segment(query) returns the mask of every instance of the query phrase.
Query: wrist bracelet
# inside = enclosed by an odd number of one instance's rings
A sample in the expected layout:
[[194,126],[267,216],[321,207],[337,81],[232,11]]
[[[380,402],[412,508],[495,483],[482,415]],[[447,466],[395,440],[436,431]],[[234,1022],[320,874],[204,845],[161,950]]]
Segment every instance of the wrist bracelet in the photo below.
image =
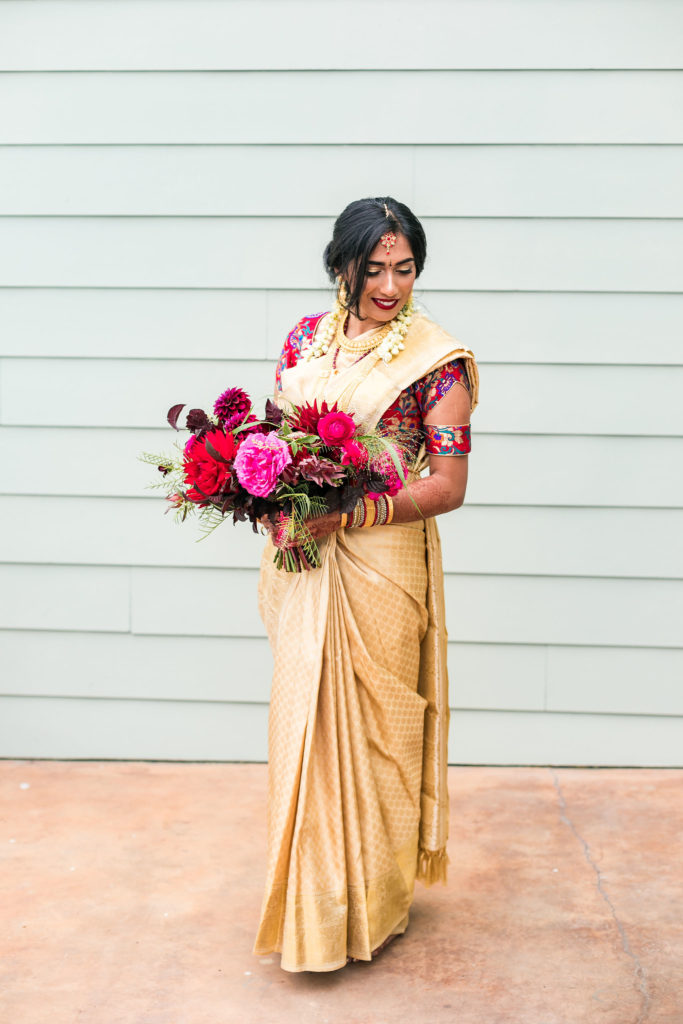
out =
[[392,499],[388,494],[380,494],[377,499],[372,499],[367,496],[358,501],[352,512],[345,520],[342,514],[342,525],[351,528],[362,528],[376,526],[387,525],[392,522],[394,514],[394,507]]
[[342,515],[342,525],[351,528],[362,528],[376,526],[387,525],[393,521],[394,509],[392,498],[387,494],[382,494],[376,499],[372,499],[367,496],[357,502],[350,516]]
[[347,524],[348,518],[348,514],[342,511],[341,516],[340,528],[345,528]]
[[364,500],[359,500],[354,507],[350,524],[351,527],[356,528],[362,527],[364,525],[366,517],[366,508]]

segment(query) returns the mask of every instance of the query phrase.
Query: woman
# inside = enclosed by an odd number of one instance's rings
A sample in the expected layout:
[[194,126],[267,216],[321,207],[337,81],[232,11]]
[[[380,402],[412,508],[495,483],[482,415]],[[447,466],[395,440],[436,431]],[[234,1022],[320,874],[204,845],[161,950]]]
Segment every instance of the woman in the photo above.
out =
[[340,214],[323,258],[330,277],[339,287],[333,311],[303,318],[288,336],[277,368],[277,401],[335,403],[368,429],[389,431],[414,444],[408,485],[393,498],[364,499],[348,518],[335,512],[307,522],[321,549],[322,567],[294,575],[274,568],[272,540],[268,540],[261,567],[259,604],[275,657],[269,724],[269,865],[255,954],[282,952],[281,967],[289,971],[329,971],[353,960],[367,960],[406,929],[416,876],[427,884],[446,879],[448,819],[447,769],[448,693],[441,554],[435,516],[459,507],[465,498],[470,413],[477,403],[478,376],[473,354],[412,306],[412,288],[425,263],[426,241],[421,224],[406,206],[389,197],[354,201]]

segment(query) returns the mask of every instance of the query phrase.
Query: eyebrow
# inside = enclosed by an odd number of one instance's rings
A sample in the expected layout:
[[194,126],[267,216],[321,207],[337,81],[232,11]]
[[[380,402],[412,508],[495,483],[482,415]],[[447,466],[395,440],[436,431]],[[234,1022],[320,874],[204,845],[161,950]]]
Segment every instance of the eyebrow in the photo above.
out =
[[[398,266],[408,262],[414,262],[414,257],[409,257],[397,262],[394,266]],[[367,265],[385,266],[385,261],[375,261],[369,260]]]

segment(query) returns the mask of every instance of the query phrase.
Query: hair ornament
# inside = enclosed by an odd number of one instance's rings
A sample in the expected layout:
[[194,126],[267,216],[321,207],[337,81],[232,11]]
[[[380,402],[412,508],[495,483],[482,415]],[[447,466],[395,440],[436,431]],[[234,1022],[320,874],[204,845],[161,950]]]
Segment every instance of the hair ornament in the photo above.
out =
[[380,244],[384,246],[386,250],[387,255],[389,255],[390,251],[396,243],[397,237],[395,233],[390,231],[383,234],[380,239]]

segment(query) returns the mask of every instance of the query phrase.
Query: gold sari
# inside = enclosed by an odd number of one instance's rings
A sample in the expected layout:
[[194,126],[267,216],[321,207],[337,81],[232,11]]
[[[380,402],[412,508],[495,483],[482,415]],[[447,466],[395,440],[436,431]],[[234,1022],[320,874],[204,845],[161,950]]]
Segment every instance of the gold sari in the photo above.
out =
[[[365,960],[391,934],[405,932],[416,876],[427,884],[446,879],[448,822],[447,755],[449,712],[441,546],[434,518],[402,524],[338,531],[321,542],[322,567],[297,575],[275,569],[270,540],[263,553],[258,604],[273,650],[275,662],[269,722],[268,873],[254,954],[281,952],[281,968],[290,971],[329,971],[344,966],[348,956]],[[477,404],[478,376],[473,355],[423,315],[413,319],[402,355],[385,365],[374,353],[335,375],[331,373],[332,352],[284,371],[280,398],[291,402],[336,401],[369,431],[408,385],[455,358],[467,361],[472,409]],[[412,470],[414,479],[427,461],[422,449]]]

